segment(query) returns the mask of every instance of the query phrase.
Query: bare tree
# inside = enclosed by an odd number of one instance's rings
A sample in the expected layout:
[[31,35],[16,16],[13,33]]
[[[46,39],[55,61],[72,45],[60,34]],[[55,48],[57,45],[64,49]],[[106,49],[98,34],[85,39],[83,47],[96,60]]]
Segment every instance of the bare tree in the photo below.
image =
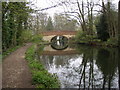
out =
[[[70,8],[72,9],[67,9],[65,12],[65,14],[69,14],[67,15],[72,16],[78,20],[84,33],[88,35],[93,35],[93,9],[95,4],[94,3],[92,0],[90,1],[86,0],[88,1],[78,0],[77,0],[73,2],[71,1],[70,1],[64,4],[69,4],[65,6],[67,6],[67,8]],[[70,7],[75,7],[73,8]]]

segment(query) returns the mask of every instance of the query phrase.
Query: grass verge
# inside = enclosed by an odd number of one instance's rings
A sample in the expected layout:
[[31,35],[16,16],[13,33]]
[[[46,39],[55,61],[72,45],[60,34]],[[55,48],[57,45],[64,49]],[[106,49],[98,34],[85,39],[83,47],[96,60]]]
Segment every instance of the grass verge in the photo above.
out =
[[26,55],[26,59],[28,62],[28,64],[31,70],[32,74],[32,82],[36,87],[37,88],[59,88],[60,86],[60,84],[57,78],[58,77],[56,77],[48,72],[44,67],[39,61],[35,59],[35,45],[32,46],[27,50]]

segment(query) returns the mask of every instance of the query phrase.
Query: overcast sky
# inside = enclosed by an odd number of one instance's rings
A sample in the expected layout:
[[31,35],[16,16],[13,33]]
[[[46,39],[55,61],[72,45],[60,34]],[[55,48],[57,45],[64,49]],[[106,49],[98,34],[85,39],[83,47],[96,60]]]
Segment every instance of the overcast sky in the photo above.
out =
[[[39,10],[45,8],[52,6],[58,3],[57,2],[59,2],[60,0],[32,0],[32,1],[35,5],[34,6],[37,7]],[[49,9],[42,12],[47,12],[50,16],[53,16],[54,15],[54,13],[60,13],[60,12],[64,12],[64,10],[62,6],[56,7],[56,8]],[[117,5],[119,0],[111,0],[113,2],[113,4],[115,4],[117,8]],[[98,2],[99,0],[94,0]],[[107,1],[107,0],[104,0],[104,1]],[[74,2],[75,0],[73,0]],[[101,0],[100,0],[101,1]]]

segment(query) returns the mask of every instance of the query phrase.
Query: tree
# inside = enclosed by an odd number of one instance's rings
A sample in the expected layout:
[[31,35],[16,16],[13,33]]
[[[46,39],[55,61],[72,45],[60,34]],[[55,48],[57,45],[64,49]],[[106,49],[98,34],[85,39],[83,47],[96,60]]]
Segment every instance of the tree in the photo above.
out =
[[120,0],[119,0],[118,7],[118,46],[120,46]]
[[[110,1],[108,0],[108,1],[105,8],[106,8],[106,16],[108,25],[108,29],[110,38],[116,38],[117,40],[117,17],[116,19],[117,15],[117,12],[116,12],[114,7]],[[110,17],[111,17],[111,18],[110,19]]]
[[76,25],[77,21],[76,20],[72,18],[67,15],[55,14],[54,19],[54,24],[55,30],[75,30],[76,29]]
[[3,16],[2,19],[2,42],[3,40],[2,45],[3,51],[11,47],[13,47],[21,43],[21,36],[22,30],[27,29],[27,23],[28,17],[30,14],[32,10],[33,9],[29,9],[31,8],[26,5],[29,3],[23,2],[2,2],[2,13],[3,11],[2,16]]
[[[118,51],[118,55],[117,53],[118,57],[120,53],[120,0],[119,0],[118,5],[118,47],[119,45]],[[118,60],[118,68],[119,78],[119,82],[118,80],[119,84],[119,90],[120,88],[120,60]]]
[[108,37],[109,39],[108,26],[107,21],[105,15],[103,13],[100,17],[100,18],[97,25],[96,26],[98,38],[102,40],[103,41],[107,41]]
[[46,30],[49,31],[54,29],[51,17],[49,16],[48,20],[47,21]]
[[96,26],[98,37],[100,39],[103,41],[107,41],[108,38],[113,39],[111,38],[116,38],[117,40],[117,20],[116,16],[117,18],[117,13],[113,8],[112,2],[111,4],[108,0],[107,4],[104,4],[104,2],[102,2],[102,14],[100,16],[98,24]]
[[93,18],[94,14],[93,13],[94,8],[93,10],[94,6],[94,1],[90,0],[85,0],[87,1],[83,0],[76,0],[72,1],[68,0],[64,0],[66,1],[64,4],[67,9],[66,8],[65,14],[68,14],[66,15],[71,16],[77,19],[78,22],[81,27],[82,31],[87,35],[93,35],[93,25],[94,23],[93,20],[94,22]]
[[55,14],[54,17],[54,24],[55,30],[63,30],[64,25],[63,24],[65,21],[63,16],[61,15]]
[[47,23],[47,17],[48,19],[47,14],[48,13],[39,13],[39,19],[38,19],[40,22],[40,30],[45,31]]

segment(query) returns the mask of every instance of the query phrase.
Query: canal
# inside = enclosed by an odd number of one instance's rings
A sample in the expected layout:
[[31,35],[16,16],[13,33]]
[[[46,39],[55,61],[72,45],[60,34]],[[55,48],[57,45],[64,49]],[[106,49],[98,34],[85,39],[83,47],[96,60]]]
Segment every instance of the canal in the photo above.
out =
[[43,64],[48,71],[49,72],[56,75],[60,81],[61,85],[61,88],[110,88],[119,88],[120,67],[120,62],[119,57],[120,53],[119,53],[117,48],[110,48],[94,47],[85,45],[81,45],[69,44],[68,45],[66,48],[58,50],[52,47],[54,46],[52,45],[38,46],[37,53],[36,55],[38,59]]

